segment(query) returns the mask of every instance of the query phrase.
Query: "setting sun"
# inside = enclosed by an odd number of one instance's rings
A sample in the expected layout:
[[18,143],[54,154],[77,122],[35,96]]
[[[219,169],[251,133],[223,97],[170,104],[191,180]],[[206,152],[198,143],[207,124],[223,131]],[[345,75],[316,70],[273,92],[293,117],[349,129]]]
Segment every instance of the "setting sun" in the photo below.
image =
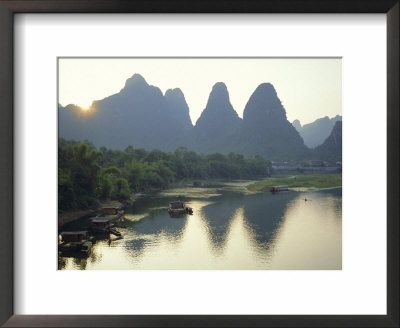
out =
[[87,112],[87,111],[91,110],[91,105],[87,105],[89,106],[80,107],[80,108],[83,112]]

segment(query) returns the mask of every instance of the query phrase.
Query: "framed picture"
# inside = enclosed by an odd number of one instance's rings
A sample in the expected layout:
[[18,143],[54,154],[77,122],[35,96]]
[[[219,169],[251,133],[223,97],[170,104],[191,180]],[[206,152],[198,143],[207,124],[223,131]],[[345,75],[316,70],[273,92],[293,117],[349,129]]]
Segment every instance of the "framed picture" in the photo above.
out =
[[[108,1],[77,2],[61,1],[4,1],[0,1],[1,127],[1,203],[3,210],[0,223],[0,322],[6,326],[196,326],[398,326],[398,163],[399,1],[305,2],[294,1],[214,3],[210,2]],[[303,134],[301,123],[320,117],[331,106],[335,115],[341,115],[343,96],[343,160],[343,230],[342,225],[342,158],[330,147],[328,153]],[[124,117],[106,115],[98,119],[95,131],[81,119],[94,111],[105,113],[111,108],[160,108],[169,112],[180,98],[187,120],[175,128],[178,119],[161,113],[149,118],[148,123],[162,117],[154,127],[128,124],[123,133]],[[246,184],[244,188],[268,188],[268,194],[232,197],[243,184],[204,185],[203,176],[221,178],[230,172],[229,179],[251,179],[296,169],[296,184],[280,177],[261,186]],[[261,130],[283,112],[286,119],[271,124],[279,127],[277,134],[290,131],[274,142],[279,148],[254,143],[258,122]],[[340,192],[302,189],[300,171],[328,172],[331,179],[317,180],[319,188],[335,187],[340,175]],[[142,193],[176,181],[186,179],[184,199],[175,189],[157,198],[140,200]],[[249,114],[266,91],[273,96],[272,113],[264,123],[260,115],[250,123]],[[206,133],[206,114],[225,103],[224,125]],[[125,223],[109,221],[122,213],[107,200],[130,201],[134,191],[134,208],[126,207]],[[96,183],[82,187],[74,171],[88,171],[98,171]],[[65,226],[70,211],[90,210],[80,225]],[[290,134],[304,140],[304,152],[284,149]],[[115,88],[100,95],[91,94],[93,87],[116,78]],[[151,225],[137,224],[139,206],[156,209],[146,216]],[[196,172],[184,174],[178,170],[180,157],[192,158],[185,172],[196,165]],[[276,226],[265,226],[263,211],[277,212]],[[83,153],[104,158],[94,164],[73,159]],[[333,131],[322,139],[337,141],[342,124],[333,122]],[[156,167],[170,177],[167,182],[154,178]],[[303,101],[310,109],[296,112],[313,116],[295,116],[293,108],[300,108]],[[319,95],[328,103],[309,107]],[[143,161],[142,157],[161,156],[157,161]],[[137,94],[125,105],[124,94]],[[118,165],[115,155],[130,158]],[[211,217],[226,218],[225,222],[212,223]],[[162,128],[169,139],[156,137]],[[91,208],[91,202],[101,202],[102,207]],[[243,169],[229,167],[237,160]],[[97,237],[105,228],[108,238]],[[139,179],[138,171],[151,173]],[[222,162],[226,164],[221,172],[216,169]],[[189,191],[203,196],[187,197]],[[214,134],[227,128],[227,135]],[[319,215],[327,220],[316,223]],[[284,193],[293,186],[300,189]],[[280,215],[280,203],[286,212]],[[126,143],[130,137],[137,144]],[[189,153],[188,148],[202,154]]]

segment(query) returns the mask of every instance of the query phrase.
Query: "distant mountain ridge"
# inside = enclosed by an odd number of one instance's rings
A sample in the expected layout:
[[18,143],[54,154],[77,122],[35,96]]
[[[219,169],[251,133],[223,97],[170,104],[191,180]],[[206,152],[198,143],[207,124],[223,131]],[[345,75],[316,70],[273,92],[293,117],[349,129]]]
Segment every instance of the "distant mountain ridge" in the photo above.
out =
[[126,83],[120,92],[92,103],[90,109],[85,111],[75,105],[59,106],[59,136],[66,139],[88,140],[98,147],[103,146],[116,149],[125,149],[129,144],[135,148],[156,149],[164,151],[173,151],[181,145],[200,153],[225,153],[234,152],[249,156],[259,155],[271,159],[281,160],[292,159],[300,159],[310,156],[310,151],[305,145],[298,131],[287,119],[285,110],[272,83],[263,83],[259,85],[249,99],[244,110],[243,119],[240,118],[230,102],[228,89],[223,82],[216,83],[211,90],[207,104],[194,127],[191,121],[188,107],[183,93],[179,88],[167,90],[164,96],[159,88],[149,85],[141,75],[135,73]]
[[292,124],[296,129],[299,133],[303,139],[306,146],[310,148],[314,148],[322,144],[331,133],[334,126],[337,121],[342,121],[342,116],[338,115],[332,118],[330,118],[327,116],[318,119],[311,123],[302,126],[299,120],[294,120]]
[[322,144],[315,148],[314,153],[317,158],[323,160],[332,162],[333,161],[342,161],[342,121],[336,121],[331,133],[327,139]]

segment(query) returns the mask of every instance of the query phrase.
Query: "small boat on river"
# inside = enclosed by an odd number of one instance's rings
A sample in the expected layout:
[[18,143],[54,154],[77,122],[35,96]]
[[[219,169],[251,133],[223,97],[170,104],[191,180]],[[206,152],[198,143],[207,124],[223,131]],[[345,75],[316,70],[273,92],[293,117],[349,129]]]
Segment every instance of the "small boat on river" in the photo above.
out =
[[185,205],[183,202],[179,201],[174,201],[176,202],[171,202],[168,209],[168,213],[172,216],[174,215],[193,214],[193,209],[190,207],[185,206]]
[[65,231],[60,233],[61,241],[58,246],[59,251],[64,254],[76,254],[74,255],[81,254],[87,255],[90,253],[92,246],[95,241],[94,237],[89,235],[87,231]]
[[119,231],[115,229],[115,225],[111,222],[114,220],[112,217],[95,217],[90,220],[90,231],[94,234],[100,234],[107,235],[111,234],[115,235],[119,237],[122,237],[122,235]]
[[61,239],[61,240],[63,243],[74,242],[81,242],[86,240],[90,238],[89,237],[88,231],[64,231],[60,233]]
[[91,219],[90,220],[90,231],[93,233],[108,233],[111,227],[113,227],[112,220],[112,218],[106,217],[95,217]]
[[286,185],[275,185],[277,186],[272,186],[270,189],[270,191],[274,193],[274,192],[287,191],[289,190],[289,187]]

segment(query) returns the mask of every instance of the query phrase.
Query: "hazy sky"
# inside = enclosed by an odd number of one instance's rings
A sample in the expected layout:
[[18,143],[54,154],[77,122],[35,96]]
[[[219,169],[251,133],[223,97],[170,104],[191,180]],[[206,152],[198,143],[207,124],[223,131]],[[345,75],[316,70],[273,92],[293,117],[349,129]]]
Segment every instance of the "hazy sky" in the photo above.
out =
[[100,100],[108,96],[119,92],[123,87],[127,79],[136,73],[142,75],[149,84],[159,87],[163,93],[169,88],[180,88],[183,92],[189,107],[191,119],[194,124],[205,107],[212,87],[217,82],[224,82],[228,89],[231,103],[239,116],[243,118],[243,110],[249,98],[259,84],[269,82],[273,84],[281,101],[287,112],[287,117],[290,122],[298,118],[302,124],[310,123],[316,119],[325,116],[331,117],[342,113],[342,67],[340,58],[301,58],[171,58],[60,58],[59,63],[59,103],[64,106],[74,104],[85,108],[89,107],[93,100]]

